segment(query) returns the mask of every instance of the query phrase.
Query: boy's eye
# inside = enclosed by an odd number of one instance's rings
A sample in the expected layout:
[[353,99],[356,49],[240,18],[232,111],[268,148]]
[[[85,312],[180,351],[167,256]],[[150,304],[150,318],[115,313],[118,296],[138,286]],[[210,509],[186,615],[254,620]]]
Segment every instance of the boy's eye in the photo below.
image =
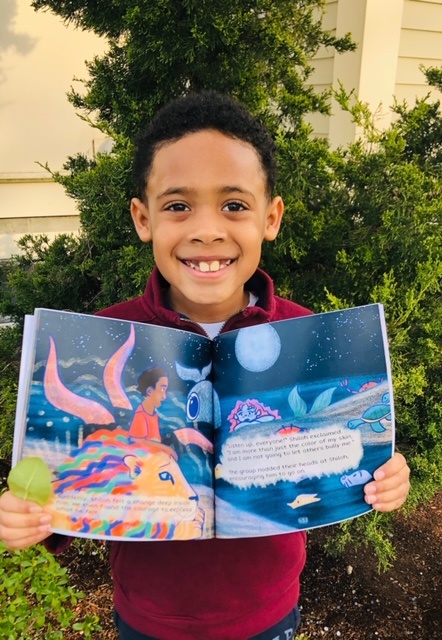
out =
[[170,211],[180,212],[189,211],[189,206],[181,202],[174,202],[165,206],[165,210]]
[[239,211],[243,211],[247,208],[245,204],[239,201],[231,201],[224,205],[223,209],[232,212]]

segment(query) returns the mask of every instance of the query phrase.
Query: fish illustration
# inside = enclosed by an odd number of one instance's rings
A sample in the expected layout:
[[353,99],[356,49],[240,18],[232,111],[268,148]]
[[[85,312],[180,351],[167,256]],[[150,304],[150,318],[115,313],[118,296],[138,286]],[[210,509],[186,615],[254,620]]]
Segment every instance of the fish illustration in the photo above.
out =
[[223,474],[222,465],[219,463],[215,466],[214,471],[214,475],[215,479],[219,479],[223,478]]
[[186,411],[187,419],[191,422],[198,421],[211,423],[214,416],[215,426],[219,427],[221,423],[221,414],[220,403],[218,395],[214,389],[211,381],[207,379],[211,371],[212,365],[210,363],[201,369],[187,367],[182,365],[176,361],[175,364],[177,374],[182,380],[194,382],[195,383],[188,394],[186,406]]
[[343,474],[340,478],[340,481],[344,487],[348,488],[350,487],[367,483],[368,481],[372,479],[372,475],[365,469],[362,469],[348,475]]
[[294,509],[316,502],[320,501],[322,499],[318,497],[316,493],[314,494],[301,494],[296,497],[291,503],[287,503],[287,505]]

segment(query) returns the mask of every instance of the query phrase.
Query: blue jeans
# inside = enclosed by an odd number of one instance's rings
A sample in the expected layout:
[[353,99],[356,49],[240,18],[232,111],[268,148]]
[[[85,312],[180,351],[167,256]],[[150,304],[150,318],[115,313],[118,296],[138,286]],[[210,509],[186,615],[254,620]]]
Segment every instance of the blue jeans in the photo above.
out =
[[[300,613],[297,605],[285,618],[268,630],[254,636],[249,640],[292,640],[294,634],[300,623]],[[120,640],[159,640],[143,634],[133,629],[128,625],[124,621],[116,611],[114,613],[114,621],[119,633]]]

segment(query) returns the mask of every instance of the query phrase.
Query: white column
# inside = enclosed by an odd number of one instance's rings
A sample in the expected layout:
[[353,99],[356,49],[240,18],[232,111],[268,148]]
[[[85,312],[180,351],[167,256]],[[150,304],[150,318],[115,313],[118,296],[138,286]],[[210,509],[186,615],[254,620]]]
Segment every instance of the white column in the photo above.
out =
[[[354,89],[359,99],[368,104],[371,110],[377,113],[377,125],[381,128],[387,128],[392,120],[389,108],[393,103],[401,30],[404,0],[338,0],[336,32],[338,38],[349,31],[358,46],[357,51],[341,55],[335,54],[333,73],[333,87],[337,89],[340,81],[348,91]],[[332,104],[333,116],[330,121],[329,136],[330,142],[333,147],[346,144],[356,138],[360,132],[347,114],[341,112],[337,104]]]

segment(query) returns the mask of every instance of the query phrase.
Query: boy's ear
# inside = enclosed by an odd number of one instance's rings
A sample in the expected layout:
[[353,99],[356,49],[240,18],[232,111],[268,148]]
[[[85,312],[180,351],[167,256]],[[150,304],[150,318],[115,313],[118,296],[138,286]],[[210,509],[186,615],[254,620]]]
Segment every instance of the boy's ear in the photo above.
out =
[[138,198],[133,198],[131,201],[130,210],[136,232],[142,242],[151,242],[152,236],[150,226],[148,207]]
[[275,239],[279,231],[281,223],[284,210],[284,204],[282,199],[280,196],[276,196],[268,205],[265,231],[264,235],[264,239],[271,241]]

